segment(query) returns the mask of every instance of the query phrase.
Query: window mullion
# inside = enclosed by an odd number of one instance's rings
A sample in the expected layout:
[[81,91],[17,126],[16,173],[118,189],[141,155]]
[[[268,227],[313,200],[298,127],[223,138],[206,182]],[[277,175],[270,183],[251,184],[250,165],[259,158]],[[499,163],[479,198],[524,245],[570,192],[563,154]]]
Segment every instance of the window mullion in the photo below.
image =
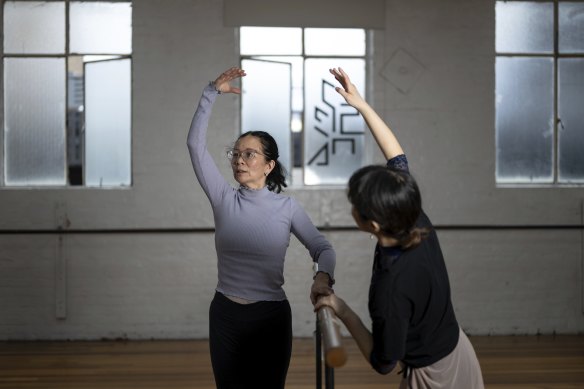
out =
[[69,157],[69,125],[70,127],[68,111],[69,101],[69,76],[69,44],[69,0],[65,0],[65,51],[64,55],[65,61],[65,107],[64,106],[65,123],[65,171],[67,179],[66,185],[69,186],[70,184]]
[[553,75],[554,79],[553,88],[553,103],[554,105],[553,110],[554,114],[553,129],[553,145],[552,149],[553,167],[553,180],[554,184],[559,184],[559,143],[558,124],[560,119],[558,116],[558,65],[559,43],[559,7],[558,0],[554,0],[554,44]]
[[301,116],[302,124],[302,131],[300,137],[301,149],[300,162],[300,169],[299,167],[301,173],[300,178],[301,184],[304,185],[305,175],[305,158],[306,152],[305,148],[306,132],[306,92],[306,65],[305,34],[305,28],[302,28],[301,32],[302,42],[301,46],[302,66],[302,112]]

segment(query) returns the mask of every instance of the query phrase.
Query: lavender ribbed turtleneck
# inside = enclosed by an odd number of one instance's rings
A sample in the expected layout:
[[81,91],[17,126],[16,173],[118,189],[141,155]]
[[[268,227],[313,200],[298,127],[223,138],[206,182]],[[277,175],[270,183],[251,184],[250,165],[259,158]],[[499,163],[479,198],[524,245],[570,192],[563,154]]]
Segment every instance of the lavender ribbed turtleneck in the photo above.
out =
[[318,263],[319,271],[325,271],[333,279],[336,260],[335,252],[330,244],[315,227],[304,210],[293,198],[271,192],[265,187],[260,190],[252,190],[241,187],[237,189],[232,187],[222,176],[207,149],[206,144],[206,135],[213,104],[218,94],[210,84],[204,90],[190,127],[187,143],[196,175],[212,206],[215,224],[215,243],[218,261],[218,282],[216,290],[226,295],[257,301],[263,300],[268,301],[285,300],[286,296],[282,286],[284,282],[283,272],[285,256],[292,232],[304,244],[313,260]]

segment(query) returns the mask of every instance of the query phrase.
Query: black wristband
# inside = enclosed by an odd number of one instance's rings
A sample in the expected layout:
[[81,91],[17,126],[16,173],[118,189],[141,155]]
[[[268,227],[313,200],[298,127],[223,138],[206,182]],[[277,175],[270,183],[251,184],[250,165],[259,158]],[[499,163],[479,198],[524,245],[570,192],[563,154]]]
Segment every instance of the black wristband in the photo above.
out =
[[328,277],[328,286],[331,287],[335,284],[335,280],[327,273],[323,271],[317,271],[312,279],[315,280],[318,273],[323,273],[327,275]]
[[210,81],[209,83],[210,87],[211,85],[217,93],[219,94],[223,93],[221,91],[217,89],[214,81]]

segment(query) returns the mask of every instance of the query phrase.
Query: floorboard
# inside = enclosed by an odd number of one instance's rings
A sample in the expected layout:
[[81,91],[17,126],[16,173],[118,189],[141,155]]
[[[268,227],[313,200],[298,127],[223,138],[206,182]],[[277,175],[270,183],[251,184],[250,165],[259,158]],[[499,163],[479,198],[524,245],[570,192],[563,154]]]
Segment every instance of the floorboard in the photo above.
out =
[[[0,342],[0,389],[130,389],[214,389],[214,382],[209,357],[208,341],[204,340],[183,341],[111,341],[89,342]],[[482,368],[486,387],[493,389],[584,389],[584,336],[473,336],[469,338],[474,346]],[[385,376],[377,375],[366,363],[352,339],[343,339],[349,356],[346,365],[335,370],[335,389],[379,389],[396,388],[400,378],[395,372]],[[294,340],[292,360],[287,381],[287,389],[303,389],[314,388],[316,379],[314,345],[312,339],[300,338]]]

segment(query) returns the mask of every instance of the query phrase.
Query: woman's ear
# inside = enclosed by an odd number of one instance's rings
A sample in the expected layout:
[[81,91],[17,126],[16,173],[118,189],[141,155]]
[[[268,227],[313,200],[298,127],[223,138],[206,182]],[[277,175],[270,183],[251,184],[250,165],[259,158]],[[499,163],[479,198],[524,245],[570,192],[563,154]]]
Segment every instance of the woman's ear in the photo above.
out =
[[267,165],[268,165],[269,170],[267,172],[266,176],[269,175],[274,168],[276,164],[277,163],[273,160],[270,160]]

